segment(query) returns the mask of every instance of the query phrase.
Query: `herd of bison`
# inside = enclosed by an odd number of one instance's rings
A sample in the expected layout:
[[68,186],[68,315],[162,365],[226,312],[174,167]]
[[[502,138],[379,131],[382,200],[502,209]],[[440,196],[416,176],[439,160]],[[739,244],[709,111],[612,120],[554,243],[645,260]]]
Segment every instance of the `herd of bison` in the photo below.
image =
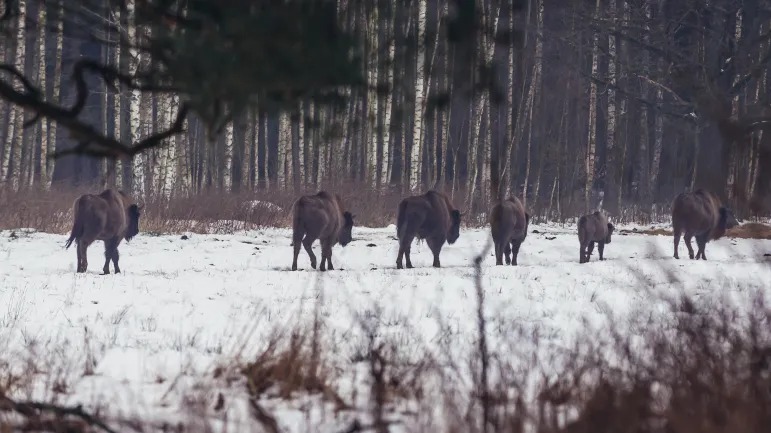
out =
[[[75,241],[77,246],[77,272],[82,273],[87,271],[87,249],[95,240],[102,240],[105,245],[104,274],[109,274],[109,262],[113,263],[115,273],[120,273],[118,247],[122,240],[130,241],[139,231],[139,219],[142,209],[125,192],[108,189],[99,194],[85,194],[76,199],[73,205],[74,220],[70,236],[65,245],[67,249]],[[292,270],[296,270],[301,245],[305,248],[313,269],[317,269],[317,260],[311,245],[318,239],[321,245],[320,271],[333,270],[332,247],[338,243],[344,246],[351,242],[354,217],[345,207],[339,195],[320,190],[317,194],[302,196],[293,203],[292,237],[293,255]],[[399,203],[397,211],[397,235],[399,246],[396,262],[397,269],[413,267],[410,256],[411,244],[416,237],[425,240],[433,254],[433,267],[440,267],[440,251],[445,242],[452,244],[459,238],[462,213],[453,206],[448,196],[440,192],[430,190],[424,194],[407,197]],[[682,234],[691,259],[706,259],[705,248],[708,241],[721,238],[727,230],[739,224],[731,210],[723,206],[716,195],[703,189],[678,194],[672,203],[672,220],[674,240],[674,257],[678,258],[678,245]],[[519,198],[512,197],[495,203],[490,212],[490,226],[495,248],[496,265],[508,264],[517,265],[518,252],[527,235],[530,218]],[[587,263],[596,243],[600,260],[604,260],[604,246],[610,243],[614,227],[603,210],[580,216],[577,226],[580,247],[580,263]],[[692,237],[696,238],[698,250],[695,256],[690,242]]]

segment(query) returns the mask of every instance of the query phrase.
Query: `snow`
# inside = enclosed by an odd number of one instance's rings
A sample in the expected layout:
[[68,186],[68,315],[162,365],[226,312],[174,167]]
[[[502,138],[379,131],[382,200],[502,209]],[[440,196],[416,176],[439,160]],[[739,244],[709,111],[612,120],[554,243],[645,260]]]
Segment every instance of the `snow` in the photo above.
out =
[[[476,343],[476,295],[473,283],[473,256],[484,248],[489,234],[487,229],[462,230],[459,241],[442,249],[442,269],[431,268],[432,256],[425,242],[412,246],[413,269],[396,271],[395,228],[354,228],[354,241],[346,247],[334,246],[334,270],[323,273],[311,270],[306,253],[301,251],[298,272],[289,272],[292,256],[288,229],[266,229],[235,234],[139,236],[120,247],[122,274],[102,276],[103,248],[101,241],[89,247],[89,273],[75,274],[75,249],[63,250],[66,237],[26,230],[0,232],[0,343],[5,348],[0,373],[12,372],[29,379],[29,386],[17,389],[16,398],[53,399],[63,404],[83,404],[87,408],[105,407],[113,419],[141,419],[159,423],[200,422],[217,431],[259,431],[251,417],[244,381],[233,367],[234,359],[246,363],[265,347],[272,332],[311,321],[318,301],[324,322],[323,337],[329,346],[328,365],[339,373],[335,385],[342,398],[351,402],[355,387],[363,388],[366,364],[352,361],[368,347],[360,322],[372,323],[377,316],[378,336],[395,342],[406,351],[423,346],[436,351],[448,346],[460,365]],[[647,325],[634,314],[642,312],[650,320],[666,320],[667,313],[656,294],[676,294],[680,289],[707,303],[745,300],[771,278],[771,270],[763,256],[771,246],[768,241],[723,239],[707,244],[708,261],[689,261],[683,244],[679,261],[672,258],[672,237],[616,234],[605,250],[606,261],[599,263],[596,248],[589,264],[578,264],[578,242],[573,225],[533,225],[519,255],[519,267],[495,266],[491,251],[484,260],[482,277],[490,330],[514,327],[539,334],[552,345],[565,346],[586,326],[602,329],[608,312],[621,319],[629,333]],[[319,403],[320,396],[299,395],[290,402],[265,398],[264,407],[275,415],[283,431],[341,431],[361,411],[367,411],[366,393],[360,388],[352,410],[337,413]],[[495,351],[515,350],[515,345],[491,331],[490,347]],[[212,409],[218,393],[225,395],[225,410]],[[320,258],[318,242],[313,249]],[[618,225],[617,230],[634,228]]]

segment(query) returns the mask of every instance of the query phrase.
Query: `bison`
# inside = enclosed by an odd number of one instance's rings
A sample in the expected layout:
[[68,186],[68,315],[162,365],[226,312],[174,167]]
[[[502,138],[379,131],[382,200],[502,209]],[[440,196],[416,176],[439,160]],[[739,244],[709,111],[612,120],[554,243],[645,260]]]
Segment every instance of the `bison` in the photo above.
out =
[[[505,253],[505,260],[507,265],[517,265],[517,258],[520,247],[527,235],[530,215],[526,213],[522,203],[516,196],[495,204],[491,210],[490,217],[491,232],[495,247],[496,265],[503,265],[503,256]],[[510,255],[513,251],[513,257]]]
[[314,195],[305,195],[297,199],[293,205],[293,249],[294,247],[292,270],[297,270],[297,261],[302,243],[310,259],[312,268],[316,269],[317,262],[316,257],[312,250],[312,245],[316,238],[320,240],[322,252],[319,270],[326,271],[328,265],[328,270],[335,270],[331,261],[332,253],[332,248],[336,243],[345,246],[352,241],[353,215],[345,210],[341,198],[336,194],[331,194],[325,191],[321,191]]
[[691,193],[684,192],[677,195],[672,203],[672,220],[674,240],[674,258],[679,260],[678,249],[681,234],[684,234],[684,239],[690,258],[694,260],[694,254],[691,244],[691,238],[695,236],[698,248],[695,258],[706,260],[705,248],[708,241],[720,239],[727,230],[739,224],[731,210],[720,205],[720,201],[716,195],[703,189],[699,189]]
[[611,243],[611,236],[614,230],[613,224],[609,223],[606,214],[601,211],[595,211],[594,213],[581,216],[578,222],[578,234],[580,245],[580,256],[579,263],[587,263],[594,248],[595,241],[598,246],[599,260],[604,260],[604,245]]
[[399,243],[399,248],[396,263],[398,270],[403,268],[403,259],[406,255],[406,268],[413,268],[410,257],[411,244],[414,238],[425,239],[433,254],[433,267],[440,267],[439,254],[444,243],[454,244],[458,240],[462,213],[455,209],[447,196],[440,192],[431,190],[423,194],[404,198],[398,205],[397,218],[397,236]]
[[120,272],[118,246],[124,238],[128,242],[139,233],[139,218],[142,207],[134,203],[130,196],[121,191],[108,189],[99,194],[85,194],[76,199],[73,205],[74,220],[70,236],[65,245],[65,249],[69,248],[75,240],[77,244],[77,273],[85,273],[88,267],[87,254],[88,247],[96,240],[103,240],[105,247],[105,263],[103,269],[103,274],[109,274],[109,264],[111,260],[116,274]]

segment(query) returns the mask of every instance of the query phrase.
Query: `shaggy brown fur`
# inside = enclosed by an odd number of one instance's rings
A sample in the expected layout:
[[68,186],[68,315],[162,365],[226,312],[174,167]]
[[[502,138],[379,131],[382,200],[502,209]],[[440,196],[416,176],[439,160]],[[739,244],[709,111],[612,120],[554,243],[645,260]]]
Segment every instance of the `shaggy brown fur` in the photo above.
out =
[[345,209],[341,198],[336,194],[331,194],[325,191],[321,191],[316,194],[303,196],[296,200],[293,206],[293,256],[292,271],[297,270],[297,261],[302,243],[310,259],[312,268],[316,269],[317,262],[316,257],[312,250],[312,245],[316,238],[320,240],[322,251],[320,271],[335,270],[331,261],[332,247],[337,243],[345,247],[352,239],[353,215]]
[[677,195],[672,203],[672,220],[674,240],[674,258],[679,260],[678,249],[680,237],[683,233],[690,259],[694,259],[694,254],[691,244],[691,238],[695,236],[698,248],[695,258],[706,260],[705,248],[708,241],[720,239],[725,233],[729,229],[739,225],[732,211],[725,207],[721,206],[719,198],[713,193],[703,189],[699,189],[691,193],[684,192]]
[[434,256],[433,267],[440,267],[439,254],[445,241],[452,245],[459,237],[459,229],[461,221],[461,212],[455,209],[447,196],[440,192],[431,190],[423,194],[405,198],[398,204],[397,219],[397,235],[399,242],[399,249],[396,264],[398,269],[403,269],[402,260],[406,255],[406,268],[413,268],[410,257],[411,242],[416,238],[425,239]]
[[111,260],[116,273],[120,273],[118,247],[122,240],[130,241],[139,231],[139,219],[141,207],[134,203],[131,197],[121,191],[108,189],[97,195],[93,194],[85,194],[76,199],[73,205],[74,220],[70,236],[65,245],[67,250],[75,240],[77,244],[77,273],[85,273],[88,267],[87,254],[87,249],[96,240],[104,240],[105,250],[105,263],[103,269],[103,274],[109,274],[109,264]]
[[608,222],[606,214],[601,211],[595,211],[594,213],[581,216],[578,222],[578,234],[580,245],[580,254],[579,263],[584,263],[589,262],[589,258],[594,248],[594,243],[597,243],[599,255],[599,260],[604,260],[604,245],[611,243],[611,236],[615,226]]
[[[522,203],[516,196],[495,204],[490,213],[490,218],[491,232],[495,247],[496,265],[503,265],[503,256],[505,253],[505,260],[507,265],[517,265],[517,258],[520,247],[527,235],[530,215],[526,212]],[[513,251],[513,258],[511,255]]]

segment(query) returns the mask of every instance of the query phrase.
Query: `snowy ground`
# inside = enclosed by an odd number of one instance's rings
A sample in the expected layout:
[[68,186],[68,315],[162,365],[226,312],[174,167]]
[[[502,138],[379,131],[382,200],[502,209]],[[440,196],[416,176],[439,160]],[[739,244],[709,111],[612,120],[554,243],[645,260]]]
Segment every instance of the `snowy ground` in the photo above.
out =
[[[306,253],[301,251],[299,272],[292,272],[289,230],[263,230],[236,235],[140,236],[120,246],[122,275],[102,276],[103,248],[101,241],[89,249],[89,274],[75,274],[75,249],[63,250],[65,236],[21,231],[0,233],[0,344],[5,348],[0,367],[34,379],[23,398],[55,399],[64,404],[83,403],[86,407],[107,406],[112,416],[170,421],[188,419],[197,403],[214,427],[237,431],[256,431],[249,414],[243,384],[214,374],[215,367],[231,364],[236,353],[244,362],[264,346],[267,336],[277,327],[310,321],[317,301],[321,302],[325,336],[333,356],[329,362],[339,371],[338,390],[348,400],[355,382],[351,360],[366,344],[354,317],[373,317],[377,303],[380,331],[406,348],[447,343],[461,359],[474,343],[476,296],[474,292],[472,258],[487,242],[488,230],[462,230],[459,241],[442,249],[442,269],[431,269],[431,254],[425,242],[412,247],[413,270],[395,270],[396,245],[393,226],[382,229],[354,228],[354,242],[344,248],[335,246],[333,260],[336,270],[324,274],[311,270]],[[601,326],[606,312],[622,317],[647,310],[649,319],[662,312],[653,295],[682,289],[706,302],[717,302],[722,295],[741,300],[771,279],[771,269],[763,255],[771,250],[769,241],[722,239],[707,246],[708,261],[690,261],[682,244],[680,261],[672,259],[672,237],[617,234],[605,250],[606,262],[598,262],[596,250],[590,264],[578,265],[578,239],[572,226],[533,226],[520,252],[519,267],[495,266],[491,252],[484,262],[483,282],[492,329],[513,325],[537,331],[554,344],[567,344],[586,317],[592,326]],[[315,410],[307,413],[308,399],[289,404],[265,403],[276,414],[281,428],[293,432],[308,431],[308,424],[327,426],[322,431],[339,431],[351,418]],[[211,409],[218,391],[226,396],[224,411]],[[645,324],[636,319],[624,322],[630,331]],[[504,342],[493,339],[492,350],[507,350]],[[359,396],[353,404],[365,410],[366,403]],[[320,258],[318,243],[313,248]]]

